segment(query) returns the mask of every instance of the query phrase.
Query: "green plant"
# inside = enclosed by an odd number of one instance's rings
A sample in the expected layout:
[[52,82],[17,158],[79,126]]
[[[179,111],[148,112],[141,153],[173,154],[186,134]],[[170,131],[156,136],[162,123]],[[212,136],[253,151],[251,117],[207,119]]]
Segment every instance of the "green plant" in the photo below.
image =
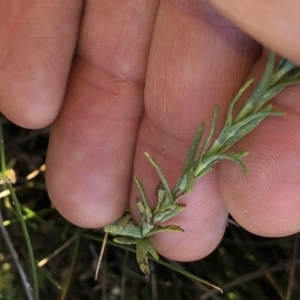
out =
[[274,65],[275,55],[271,52],[266,68],[262,77],[256,86],[249,98],[237,113],[233,115],[233,110],[236,103],[244,92],[252,83],[253,79],[248,80],[238,92],[229,105],[227,116],[224,126],[217,138],[212,143],[211,139],[214,134],[219,111],[219,107],[216,103],[210,132],[200,147],[204,126],[203,122],[197,130],[192,141],[183,169],[177,183],[173,189],[170,188],[160,168],[153,158],[146,152],[145,154],[149,161],[155,169],[160,179],[157,189],[158,200],[155,208],[151,210],[149,206],[142,182],[135,176],[134,179],[140,193],[140,199],[137,200],[137,205],[141,215],[141,220],[139,225],[135,225],[128,214],[117,223],[119,224],[105,226],[104,231],[113,235],[118,235],[114,239],[115,242],[122,244],[136,244],[136,259],[147,280],[150,275],[150,271],[148,259],[149,254],[156,260],[160,259],[149,238],[156,233],[170,231],[181,232],[184,230],[176,225],[170,225],[164,226],[163,223],[172,218],[184,210],[185,205],[179,203],[180,198],[185,194],[192,191],[195,181],[212,170],[213,166],[221,160],[230,160],[239,164],[246,173],[247,169],[242,160],[248,153],[247,151],[241,151],[231,152],[227,150],[233,145],[254,129],[262,121],[268,116],[282,116],[285,112],[273,110],[269,101],[286,87],[300,82],[299,76],[300,68],[291,62],[282,58],[274,71]]

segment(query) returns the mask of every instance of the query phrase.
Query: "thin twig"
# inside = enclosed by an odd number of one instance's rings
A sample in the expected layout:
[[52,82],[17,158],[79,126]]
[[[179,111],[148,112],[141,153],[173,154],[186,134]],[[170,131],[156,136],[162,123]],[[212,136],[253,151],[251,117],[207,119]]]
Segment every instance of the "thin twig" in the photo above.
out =
[[74,235],[68,240],[58,248],[49,255],[41,260],[36,264],[40,267],[41,267],[48,263],[49,261],[55,257],[72,243],[75,241],[78,236],[77,237],[77,233]]
[[81,236],[81,228],[78,228],[76,234],[76,241],[74,247],[73,254],[72,252],[71,264],[69,269],[67,278],[61,295],[59,299],[61,300],[65,300],[67,299],[67,295],[70,289],[71,283],[74,273],[74,271],[76,263],[78,257],[80,244]]
[[267,279],[272,286],[274,288],[281,300],[288,300],[285,297],[285,295],[280,286],[277,282],[272,274],[268,272],[266,272],[265,275]]
[[126,292],[126,281],[127,269],[126,267],[128,263],[129,253],[129,252],[125,250],[123,261],[123,265],[121,279],[121,300],[125,300]]
[[152,300],[154,300],[158,299],[158,295],[157,282],[157,278],[155,270],[155,266],[153,262],[151,260],[150,264],[151,274],[152,274],[151,279],[151,288]]
[[291,267],[289,279],[289,282],[287,291],[286,300],[291,300],[292,298],[292,292],[294,284],[295,279],[296,267],[296,262],[298,253],[299,237],[299,232],[295,237],[294,247],[293,254],[291,262]]
[[[203,292],[208,292],[212,290],[209,288],[204,284],[198,281],[188,277],[185,278],[189,279],[192,283],[193,282],[196,287]],[[185,272],[186,272],[185,268],[184,267],[181,263],[171,260],[167,259],[167,260],[170,264],[175,266],[179,269],[180,269]],[[211,299],[217,300],[221,300],[221,298],[216,295],[218,293],[211,295]]]
[[[237,286],[263,276],[267,273],[272,273],[280,271],[292,265],[292,262],[286,262],[288,263],[273,266],[271,267],[256,271],[240,276],[237,278],[221,286],[221,289],[225,292]],[[219,292],[215,290],[211,290],[206,293],[202,295],[200,299],[203,300],[209,299],[209,298],[218,293]],[[296,265],[300,264],[300,259],[297,259],[294,264]]]
[[13,245],[9,235],[8,232],[3,224],[3,218],[2,213],[0,208],[0,228],[5,241],[14,261],[21,278],[22,282],[24,286],[26,295],[29,300],[34,300],[31,284],[30,283],[20,261],[17,253]]
[[95,276],[95,280],[97,280],[98,275],[102,260],[105,248],[107,242],[108,234],[106,231],[105,233],[102,245],[100,252],[100,253],[96,269]]

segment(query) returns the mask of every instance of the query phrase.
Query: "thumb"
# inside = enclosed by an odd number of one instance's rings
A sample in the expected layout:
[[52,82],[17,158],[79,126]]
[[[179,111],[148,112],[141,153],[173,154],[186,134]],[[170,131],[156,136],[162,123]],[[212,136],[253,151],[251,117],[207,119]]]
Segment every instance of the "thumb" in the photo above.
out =
[[257,1],[249,0],[238,1],[234,0],[210,0],[210,1],[216,9],[242,30],[266,47],[287,58],[299,65],[300,63],[300,39],[298,37],[300,30],[299,12],[300,10],[300,1],[287,1],[275,0],[271,1],[265,0],[261,0]]

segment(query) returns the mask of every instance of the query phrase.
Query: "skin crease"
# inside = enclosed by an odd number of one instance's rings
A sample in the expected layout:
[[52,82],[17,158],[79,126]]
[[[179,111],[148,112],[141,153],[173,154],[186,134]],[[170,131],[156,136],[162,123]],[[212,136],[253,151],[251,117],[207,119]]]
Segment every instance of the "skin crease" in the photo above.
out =
[[[195,128],[203,121],[210,125],[214,104],[219,102],[221,109],[219,131],[230,99],[247,77],[259,77],[268,57],[262,46],[243,33],[214,9],[211,4],[203,0],[119,1],[90,0],[46,1],[22,0],[18,1],[2,0],[0,5],[0,108],[2,113],[18,125],[29,128],[41,128],[53,122],[47,158],[46,182],[51,200],[62,215],[70,221],[82,227],[95,228],[114,222],[123,212],[128,204],[137,223],[139,218],[135,202],[137,191],[132,181],[132,174],[136,174],[142,181],[151,201],[155,201],[154,190],[158,181],[157,175],[142,153],[146,150],[155,158],[172,186],[178,177]],[[193,193],[184,197],[181,202],[188,204],[186,210],[171,221],[185,229],[183,234],[169,233],[158,235],[153,240],[158,251],[167,257],[177,260],[192,260],[204,257],[216,247],[224,233],[228,211],[247,231],[266,236],[285,236],[300,231],[300,152],[298,133],[300,129],[299,102],[300,86],[287,88],[275,101],[275,108],[285,109],[286,117],[267,119],[252,133],[241,141],[235,148],[249,150],[250,154],[245,160],[251,174],[245,176],[238,166],[229,162],[222,163],[197,183]],[[290,1],[288,6],[282,1],[229,1],[211,0],[212,4],[231,21],[262,44],[300,64],[300,44],[296,38],[300,22],[294,16],[299,9],[298,1]],[[273,27],[272,20],[276,20],[276,31]]]

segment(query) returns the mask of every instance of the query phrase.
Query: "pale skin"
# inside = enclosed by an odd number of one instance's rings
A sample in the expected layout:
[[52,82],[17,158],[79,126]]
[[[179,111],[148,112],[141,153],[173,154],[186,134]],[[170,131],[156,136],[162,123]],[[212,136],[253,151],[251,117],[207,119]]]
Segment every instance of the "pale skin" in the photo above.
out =
[[[265,65],[267,56],[262,45],[300,64],[300,23],[298,15],[300,4],[297,0],[286,1],[248,0],[213,0],[209,2],[198,0],[166,0],[156,1],[112,0],[108,1],[96,0],[43,1],[37,0],[0,0],[0,111],[14,123],[27,128],[41,128],[53,123],[47,158],[46,181],[50,197],[59,212],[72,223],[86,228],[99,228],[116,221],[128,205],[137,223],[139,218],[135,200],[138,191],[132,182],[132,174],[136,174],[142,181],[150,198],[155,199],[154,191],[158,181],[157,175],[143,154],[146,150],[157,160],[171,185],[175,184],[195,129],[203,121],[209,125],[215,102],[219,103],[223,116],[232,97],[247,77],[259,77]],[[300,231],[300,144],[299,140],[300,122],[300,85],[284,91],[275,101],[275,107],[287,111],[286,117],[268,118],[236,147],[249,150],[250,154],[245,160],[251,174],[244,175],[238,165],[228,162],[222,163],[198,182],[193,193],[183,198],[182,202],[188,204],[186,210],[171,221],[185,229],[184,233],[165,233],[154,237],[154,245],[161,254],[176,260],[192,260],[202,258],[213,250],[222,238],[229,212],[242,227],[256,234],[273,237],[289,235]],[[257,41],[255,41],[232,24],[229,20]]]

